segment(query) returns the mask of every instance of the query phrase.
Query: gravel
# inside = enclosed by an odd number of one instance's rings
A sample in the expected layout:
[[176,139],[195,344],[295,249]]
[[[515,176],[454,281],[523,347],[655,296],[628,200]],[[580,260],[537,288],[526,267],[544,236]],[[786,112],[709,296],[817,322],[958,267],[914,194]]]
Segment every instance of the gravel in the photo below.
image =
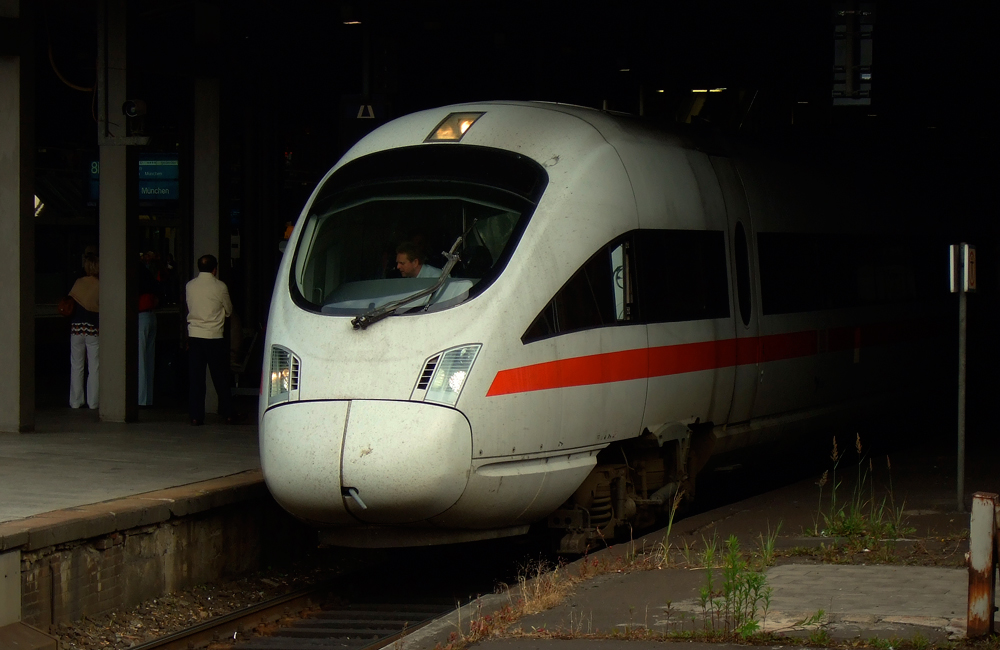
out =
[[116,610],[94,616],[88,616],[72,623],[62,623],[50,626],[49,633],[60,640],[60,650],[108,649],[124,650],[185,629],[197,624],[271,599],[324,580],[342,572],[341,568],[314,560],[281,570],[270,569],[234,579],[198,586],[146,601],[131,609]]

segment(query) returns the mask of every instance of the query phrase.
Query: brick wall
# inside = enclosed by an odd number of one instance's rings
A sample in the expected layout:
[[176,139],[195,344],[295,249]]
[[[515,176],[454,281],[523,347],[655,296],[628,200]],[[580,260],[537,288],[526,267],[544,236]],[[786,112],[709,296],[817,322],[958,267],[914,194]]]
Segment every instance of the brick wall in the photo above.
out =
[[[78,620],[84,616],[135,606],[145,600],[178,590],[256,569],[262,563],[276,560],[263,555],[289,550],[286,544],[300,547],[315,540],[315,533],[295,523],[268,498],[265,502],[248,501],[90,539],[47,547],[21,554],[21,620],[44,629],[49,625]],[[277,530],[286,536],[280,544],[268,539],[269,532]]]

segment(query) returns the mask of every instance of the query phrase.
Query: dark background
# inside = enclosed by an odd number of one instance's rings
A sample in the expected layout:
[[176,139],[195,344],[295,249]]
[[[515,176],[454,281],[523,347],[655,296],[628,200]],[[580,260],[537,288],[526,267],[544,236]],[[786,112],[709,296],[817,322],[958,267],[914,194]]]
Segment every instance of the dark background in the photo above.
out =
[[[183,169],[191,150],[192,86],[197,77],[217,77],[222,83],[222,215],[242,241],[243,257],[223,260],[223,271],[245,326],[263,326],[278,258],[277,245],[317,181],[352,143],[374,127],[408,112],[455,102],[500,99],[556,101],[631,113],[663,122],[684,121],[839,169],[877,206],[898,216],[906,233],[933,240],[940,254],[925,261],[945,279],[946,244],[965,240],[978,245],[980,293],[970,297],[970,429],[989,441],[997,348],[993,334],[999,274],[994,179],[997,129],[993,93],[998,66],[990,20],[971,9],[939,3],[875,2],[871,106],[832,107],[834,10],[849,3],[809,2],[591,2],[290,1],[279,3],[226,3],[143,0],[128,3],[129,95],[146,101],[149,113],[129,126],[150,139],[147,151],[177,152]],[[39,272],[51,276],[39,285],[39,302],[54,302],[77,267],[83,242],[97,238],[97,207],[87,201],[87,165],[97,154],[94,92],[85,90],[95,84],[98,3],[89,0],[39,0],[36,5],[38,191],[47,208],[38,220]],[[190,225],[190,209],[183,198],[175,204],[141,208],[160,219],[144,230],[137,249],[159,246],[158,223],[185,232]],[[160,339],[168,360],[182,323],[161,319]],[[727,88],[711,97],[701,113],[691,119],[692,88]],[[953,420],[944,419],[920,435],[953,436]],[[954,394],[943,394],[937,411],[954,414]],[[375,119],[357,119],[360,106],[372,105]],[[941,364],[942,377],[955,377],[955,362]],[[941,303],[957,319],[957,299]],[[163,377],[165,396],[170,394],[171,377]]]

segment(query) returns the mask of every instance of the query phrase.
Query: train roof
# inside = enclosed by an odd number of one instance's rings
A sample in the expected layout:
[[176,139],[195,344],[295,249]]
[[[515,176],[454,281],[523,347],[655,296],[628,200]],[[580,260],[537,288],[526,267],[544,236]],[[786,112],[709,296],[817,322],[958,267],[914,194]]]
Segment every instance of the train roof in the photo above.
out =
[[557,112],[574,117],[589,124],[613,146],[622,140],[657,140],[687,149],[693,149],[714,155],[729,155],[728,146],[717,129],[695,125],[662,122],[626,113],[557,102],[537,101],[494,100],[479,102],[473,102],[441,107],[442,111],[482,109],[492,106],[513,106]]

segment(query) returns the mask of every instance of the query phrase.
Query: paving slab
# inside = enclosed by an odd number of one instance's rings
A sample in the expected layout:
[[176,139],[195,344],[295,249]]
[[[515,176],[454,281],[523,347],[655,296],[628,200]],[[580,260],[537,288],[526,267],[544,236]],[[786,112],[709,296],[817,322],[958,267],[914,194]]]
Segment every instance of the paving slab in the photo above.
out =
[[77,507],[235,474],[260,468],[256,425],[227,426],[220,424],[194,427],[176,415],[141,411],[139,423],[101,423],[90,410],[61,409],[39,413],[34,434],[0,434],[0,522],[9,522],[52,511]]
[[[523,616],[507,630],[505,637],[477,643],[492,650],[568,650],[586,645],[596,650],[639,650],[647,646],[660,649],[674,642],[636,640],[643,635],[702,630],[713,625],[701,601],[701,590],[707,583],[707,569],[693,568],[706,544],[735,536],[746,553],[758,549],[764,540],[773,537],[778,563],[765,570],[771,597],[766,616],[758,616],[765,630],[815,646],[816,639],[923,639],[935,643],[964,637],[969,572],[964,565],[969,517],[957,509],[954,495],[953,460],[919,449],[892,459],[892,482],[879,480],[875,489],[881,498],[884,483],[892,486],[887,505],[904,516],[907,538],[884,542],[899,551],[895,559],[916,564],[874,564],[868,549],[833,557],[853,564],[822,564],[826,549],[845,540],[821,536],[824,520],[818,510],[820,488],[815,477],[676,520],[668,534],[664,528],[595,553],[559,568],[565,574],[580,575],[582,563],[627,566],[630,555],[662,548],[665,541],[675,550],[672,561],[660,569],[607,573],[576,584],[562,602],[549,610]],[[416,632],[401,643],[402,650],[429,650],[467,627],[470,618],[491,613],[518,599],[517,593],[484,597],[482,606],[469,606],[436,626]],[[997,491],[1000,475],[987,473],[969,478],[970,490]],[[717,647],[721,644],[683,643],[685,647]],[[714,585],[720,587],[722,570],[715,569]]]
[[[805,637],[821,628],[834,639],[869,638],[911,638],[919,634],[932,642],[964,636],[968,571],[946,567],[785,564],[766,570],[767,584],[772,590],[766,614],[759,615],[765,631],[792,637]],[[707,583],[707,569],[671,568],[604,574],[577,585],[573,593],[553,609],[521,617],[515,625],[515,635],[590,637],[612,638],[648,630],[659,634],[724,629],[726,624],[702,603],[701,590]],[[521,649],[541,647],[522,639],[514,639]],[[721,570],[714,570],[715,589],[720,588]]]

